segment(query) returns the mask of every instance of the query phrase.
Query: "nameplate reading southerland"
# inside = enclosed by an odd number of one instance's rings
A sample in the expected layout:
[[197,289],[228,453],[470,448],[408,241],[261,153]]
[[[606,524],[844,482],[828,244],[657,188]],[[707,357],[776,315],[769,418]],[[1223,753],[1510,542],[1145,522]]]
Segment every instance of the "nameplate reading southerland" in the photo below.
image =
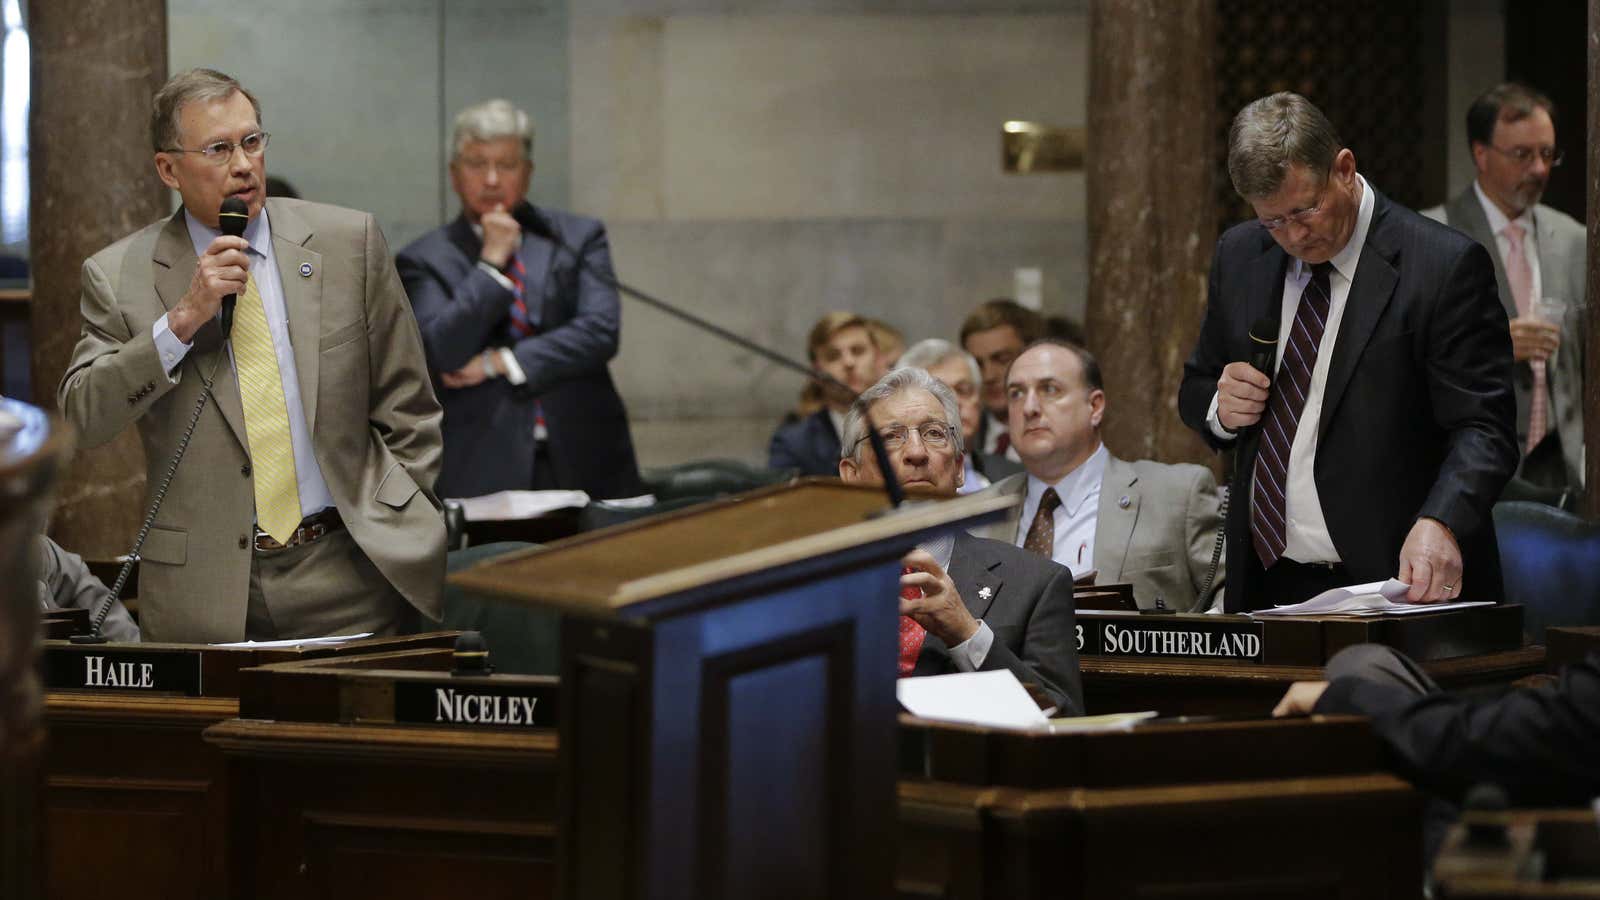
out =
[[1087,617],[1080,613],[1077,625],[1077,644],[1080,655],[1116,657],[1153,657],[1242,661],[1260,663],[1264,659],[1263,625],[1258,622],[1221,620],[1211,617],[1196,617],[1179,620],[1153,620],[1136,616]]
[[396,723],[497,727],[555,727],[558,723],[556,698],[559,693],[559,684],[536,684],[494,685],[475,679],[471,682],[454,682],[440,679],[427,681],[399,681],[394,684],[394,719]]
[[57,690],[117,690],[202,696],[201,653],[196,650],[125,650],[94,646],[50,646],[44,655],[46,689]]

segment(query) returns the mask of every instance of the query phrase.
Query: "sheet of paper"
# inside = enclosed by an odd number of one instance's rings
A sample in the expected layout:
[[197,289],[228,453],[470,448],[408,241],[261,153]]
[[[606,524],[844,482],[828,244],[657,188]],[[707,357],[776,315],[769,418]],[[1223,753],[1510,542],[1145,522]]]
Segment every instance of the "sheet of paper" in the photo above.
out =
[[459,499],[467,521],[498,521],[528,519],[561,509],[585,507],[591,500],[584,491],[527,491],[517,490],[500,492],[477,497]]
[[1435,612],[1481,605],[1488,605],[1488,601],[1423,604],[1406,602],[1404,598],[1410,586],[1395,579],[1331,589],[1301,603],[1253,611],[1252,616],[1344,615],[1367,616]]
[[373,636],[372,631],[364,633],[301,639],[290,639],[267,641],[248,641],[212,644],[212,646],[227,648],[250,648],[257,649],[286,648],[300,646],[334,644],[367,638]]
[[1050,723],[1027,691],[1010,671],[997,670],[898,679],[897,694],[900,703],[913,714],[924,718],[996,727],[1046,730]]

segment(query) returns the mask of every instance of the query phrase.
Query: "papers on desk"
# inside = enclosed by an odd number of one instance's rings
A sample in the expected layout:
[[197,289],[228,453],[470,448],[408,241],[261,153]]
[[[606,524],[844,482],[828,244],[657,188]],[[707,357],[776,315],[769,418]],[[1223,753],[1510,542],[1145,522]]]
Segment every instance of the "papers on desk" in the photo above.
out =
[[510,490],[477,497],[459,499],[466,519],[470,521],[498,521],[531,519],[547,513],[566,508],[581,508],[589,504],[591,498],[583,491],[552,490],[544,491]]
[[288,648],[311,645],[327,645],[362,639],[373,636],[372,631],[364,633],[301,639],[290,639],[267,641],[248,641],[212,644],[212,646],[227,648],[270,649],[273,648]]
[[998,670],[898,679],[897,693],[900,703],[912,714],[923,718],[992,727],[1058,732],[1086,733],[1090,732],[1128,730],[1136,723],[1157,716],[1155,711],[1077,718],[1048,719],[1010,670]]
[[1424,604],[1407,602],[1403,599],[1410,586],[1395,579],[1332,589],[1301,603],[1253,611],[1250,615],[1257,617],[1268,616],[1351,615],[1362,616],[1426,613],[1491,604],[1487,601]]

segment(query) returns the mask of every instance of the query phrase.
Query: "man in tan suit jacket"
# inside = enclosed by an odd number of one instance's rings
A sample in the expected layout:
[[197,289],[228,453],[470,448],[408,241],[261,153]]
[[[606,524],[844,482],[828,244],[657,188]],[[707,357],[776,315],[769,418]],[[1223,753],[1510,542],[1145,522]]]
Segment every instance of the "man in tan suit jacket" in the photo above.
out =
[[[183,196],[183,210],[102,250],[83,264],[83,332],[58,392],[61,408],[88,446],[102,445],[130,424],[137,424],[148,460],[148,492],[153,496],[209,381],[211,393],[141,552],[141,623],[146,641],[211,641],[416,630],[419,615],[438,618],[444,568],[445,532],[432,489],[441,458],[440,409],[429,383],[418,330],[382,235],[370,214],[264,195],[264,134],[256,99],[225,74],[195,69],[173,77],[156,97],[152,126],[158,175]],[[261,454],[251,455],[249,434],[263,434],[261,416],[247,425],[240,388],[241,328],[249,301],[261,357],[275,357],[282,390],[276,426],[289,440],[260,440]],[[276,464],[282,474],[284,442],[293,446],[291,493],[305,518],[274,535],[258,527],[257,478],[269,446],[280,448]],[[242,238],[220,234],[218,208],[228,196],[244,201],[250,219]],[[230,342],[224,345],[217,315],[227,293],[240,298]]]
[[[1078,579],[1092,574],[1095,584],[1130,583],[1140,608],[1163,608],[1180,612],[1205,609],[1220,594],[1222,559],[1212,568],[1221,520],[1217,487],[1209,470],[1192,464],[1167,465],[1146,460],[1127,462],[1110,455],[1099,436],[1107,402],[1097,360],[1082,347],[1046,338],[1029,346],[1013,361],[1006,375],[1010,432],[1026,471],[998,482],[989,490],[1023,497],[1003,521],[973,532],[1036,551],[1071,569]],[[1045,492],[1054,492],[1055,499],[1045,503]],[[1041,506],[1053,507],[1041,517]]]

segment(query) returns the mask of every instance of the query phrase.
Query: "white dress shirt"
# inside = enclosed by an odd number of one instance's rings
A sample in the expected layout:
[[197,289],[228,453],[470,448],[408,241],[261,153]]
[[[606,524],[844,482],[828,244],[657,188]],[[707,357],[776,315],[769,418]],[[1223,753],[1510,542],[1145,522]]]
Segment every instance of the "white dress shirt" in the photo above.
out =
[[1027,489],[1014,542],[1019,547],[1023,547],[1046,488],[1054,488],[1061,502],[1053,514],[1054,536],[1052,559],[1071,570],[1075,578],[1094,568],[1095,533],[1097,526],[1099,499],[1109,454],[1102,443],[1083,463],[1053,485],[1030,474],[1027,479]]
[[[1305,405],[1290,450],[1285,495],[1286,541],[1283,556],[1297,562],[1341,562],[1328,530],[1315,481],[1315,460],[1320,418],[1326,383],[1342,316],[1373,215],[1374,192],[1364,178],[1357,175],[1362,194],[1355,229],[1345,247],[1330,260],[1334,271],[1330,275],[1330,306]],[[1302,293],[1311,276],[1311,265],[1293,258],[1285,273],[1280,313],[1277,357],[1279,361],[1292,329]],[[1235,437],[1221,426],[1217,412],[1218,399],[1214,394],[1207,419],[1213,433],[1228,441]]]
[[[262,300],[280,374],[284,394],[302,516],[308,516],[335,505],[314,454],[304,409],[288,324],[282,285],[273,249],[267,211],[264,207],[259,216],[247,224],[243,236],[249,244],[250,271]],[[193,345],[184,343],[169,329],[168,316],[164,315],[153,324],[152,334],[170,379]],[[197,257],[202,255],[222,232],[200,223],[185,210],[184,215],[189,235]],[[227,348],[232,362],[232,345]]]

